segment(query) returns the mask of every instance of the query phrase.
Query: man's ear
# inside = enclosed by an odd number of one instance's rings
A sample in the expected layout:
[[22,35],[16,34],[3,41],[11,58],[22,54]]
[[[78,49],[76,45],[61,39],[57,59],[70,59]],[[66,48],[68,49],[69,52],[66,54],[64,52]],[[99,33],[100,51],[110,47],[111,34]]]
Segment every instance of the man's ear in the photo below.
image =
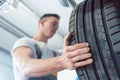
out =
[[45,21],[44,20],[40,20],[40,24],[43,25]]

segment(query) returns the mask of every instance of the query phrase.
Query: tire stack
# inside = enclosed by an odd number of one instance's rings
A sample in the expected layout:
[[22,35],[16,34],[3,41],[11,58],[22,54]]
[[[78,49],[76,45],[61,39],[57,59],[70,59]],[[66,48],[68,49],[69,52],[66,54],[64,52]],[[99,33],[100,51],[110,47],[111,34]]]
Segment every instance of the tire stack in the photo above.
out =
[[84,1],[75,7],[71,14],[69,26],[69,30],[72,34],[71,40],[70,41],[70,45],[73,45],[78,43],[87,42],[90,44],[91,51],[94,62],[91,64],[87,66],[76,69],[78,75],[80,80],[120,80],[120,0],[86,0]]

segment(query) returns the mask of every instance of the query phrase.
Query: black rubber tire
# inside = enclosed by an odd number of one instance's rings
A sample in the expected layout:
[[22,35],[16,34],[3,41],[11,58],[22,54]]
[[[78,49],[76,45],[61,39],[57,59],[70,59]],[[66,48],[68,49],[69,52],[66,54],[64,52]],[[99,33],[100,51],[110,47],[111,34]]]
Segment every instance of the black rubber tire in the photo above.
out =
[[85,1],[76,6],[74,10],[72,11],[70,19],[69,31],[72,32],[72,36],[70,41],[70,45],[77,44],[75,43],[89,42],[93,59],[94,61],[93,63],[89,65],[84,67],[80,67],[77,69],[76,70],[80,80],[120,80],[120,5],[120,0],[85,0]]

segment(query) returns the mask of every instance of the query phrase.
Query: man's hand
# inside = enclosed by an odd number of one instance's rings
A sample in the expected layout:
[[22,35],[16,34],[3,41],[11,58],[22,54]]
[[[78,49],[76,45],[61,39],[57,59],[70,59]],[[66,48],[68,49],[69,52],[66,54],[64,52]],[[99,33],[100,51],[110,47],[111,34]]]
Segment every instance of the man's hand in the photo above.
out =
[[89,57],[91,57],[91,53],[88,51],[90,51],[89,44],[88,43],[84,43],[76,44],[71,46],[67,46],[69,45],[70,33],[65,37],[64,45],[64,49],[63,53],[61,57],[62,61],[62,66],[63,64],[64,69],[72,69],[70,70],[75,69],[76,69],[76,68],[84,66],[89,64],[93,62],[93,60]]

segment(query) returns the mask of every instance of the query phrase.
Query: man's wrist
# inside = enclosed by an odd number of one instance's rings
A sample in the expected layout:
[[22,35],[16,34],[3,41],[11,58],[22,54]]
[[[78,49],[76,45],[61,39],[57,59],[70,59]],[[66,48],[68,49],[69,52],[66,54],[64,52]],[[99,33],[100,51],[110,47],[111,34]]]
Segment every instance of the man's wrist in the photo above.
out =
[[58,65],[57,66],[62,70],[66,69],[65,68],[63,63],[62,56],[58,56],[57,58],[56,56],[56,61]]

